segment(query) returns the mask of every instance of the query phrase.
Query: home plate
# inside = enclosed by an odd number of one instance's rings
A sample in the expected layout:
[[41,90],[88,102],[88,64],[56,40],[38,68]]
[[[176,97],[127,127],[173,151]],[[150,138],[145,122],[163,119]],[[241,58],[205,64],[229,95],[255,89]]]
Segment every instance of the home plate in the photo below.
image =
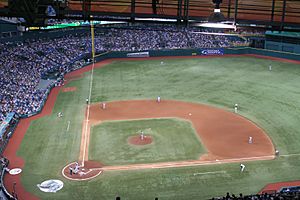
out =
[[190,116],[193,114],[189,113],[189,117]]

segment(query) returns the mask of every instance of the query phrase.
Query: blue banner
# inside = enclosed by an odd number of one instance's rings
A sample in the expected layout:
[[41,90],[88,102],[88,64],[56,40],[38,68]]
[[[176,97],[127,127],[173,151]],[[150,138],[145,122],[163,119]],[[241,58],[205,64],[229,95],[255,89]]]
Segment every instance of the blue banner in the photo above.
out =
[[201,55],[224,55],[224,49],[204,49],[202,50],[201,51]]

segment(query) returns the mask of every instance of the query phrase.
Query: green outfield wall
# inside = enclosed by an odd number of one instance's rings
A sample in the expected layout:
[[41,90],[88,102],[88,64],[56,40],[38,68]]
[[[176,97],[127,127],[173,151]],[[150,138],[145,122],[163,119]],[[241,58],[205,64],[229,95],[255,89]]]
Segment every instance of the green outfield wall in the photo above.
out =
[[[209,56],[216,55],[220,56],[225,55],[230,55],[234,54],[237,55],[250,54],[266,56],[270,56],[272,57],[288,59],[300,61],[300,54],[270,50],[263,49],[259,49],[247,47],[241,47],[237,48],[230,48],[220,49],[216,48],[212,49],[186,49],[164,50],[153,50],[138,52],[111,52],[99,53],[95,58],[97,62],[99,62],[106,59],[119,58],[126,58],[131,57],[127,54],[133,53],[137,53],[148,52],[148,56],[144,56],[145,58],[148,57],[153,57],[176,56],[200,56],[211,55]],[[216,52],[209,54],[204,54],[203,52],[208,50],[212,50]],[[135,56],[138,57],[140,56]]]

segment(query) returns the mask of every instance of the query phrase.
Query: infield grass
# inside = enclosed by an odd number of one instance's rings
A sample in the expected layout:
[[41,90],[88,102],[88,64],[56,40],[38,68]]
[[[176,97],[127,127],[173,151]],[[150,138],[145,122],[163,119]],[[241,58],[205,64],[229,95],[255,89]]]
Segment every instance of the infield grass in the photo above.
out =
[[[173,118],[169,119],[162,119],[135,120],[127,121],[117,121],[105,122],[99,125],[92,127],[91,134],[91,141],[89,145],[89,160],[96,160],[106,165],[116,165],[140,163],[149,163],[184,160],[192,160],[199,159],[200,155],[205,152],[190,122]],[[138,136],[142,130],[146,136],[151,136],[153,140],[152,143],[144,146],[138,145],[130,145],[127,140],[130,136]]]
[[[172,99],[209,104],[218,107],[230,110],[236,102],[240,105],[240,114],[255,122],[266,131],[281,154],[297,154],[290,157],[283,157],[270,161],[246,162],[246,172],[241,174],[239,170],[239,164],[225,164],[187,168],[112,172],[106,172],[94,180],[83,182],[71,182],[64,179],[60,173],[63,166],[67,163],[77,159],[79,151],[82,121],[84,116],[85,99],[88,95],[89,79],[89,72],[81,79],[71,82],[67,86],[78,87],[75,92],[60,93],[56,102],[53,114],[33,122],[25,136],[18,153],[25,161],[25,166],[22,173],[22,182],[27,190],[34,193],[43,199],[114,199],[116,195],[120,195],[123,199],[150,200],[157,196],[161,199],[207,199],[214,196],[223,195],[227,192],[240,193],[257,193],[266,183],[300,179],[300,122],[300,69],[299,65],[249,57],[212,57],[197,59],[164,59],[164,65],[159,64],[161,60],[133,61],[118,61],[100,69],[95,69],[92,93],[92,102],[134,99],[155,99],[158,95],[165,99]],[[48,194],[38,191],[36,185],[47,179],[62,179],[65,185],[63,189],[55,194]],[[209,174],[193,176],[194,173],[214,172],[225,171],[219,174]],[[56,114],[61,111],[65,114],[62,119],[57,119]],[[67,121],[71,121],[70,131],[66,132]],[[272,71],[268,70],[268,65],[272,65]]]

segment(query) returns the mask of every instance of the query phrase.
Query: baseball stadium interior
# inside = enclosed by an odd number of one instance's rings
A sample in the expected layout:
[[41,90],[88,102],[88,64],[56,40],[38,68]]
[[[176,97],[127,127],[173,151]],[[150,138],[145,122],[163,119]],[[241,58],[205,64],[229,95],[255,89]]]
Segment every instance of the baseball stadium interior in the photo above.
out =
[[[0,199],[111,199],[158,200],[171,199],[282,200],[300,199],[300,134],[299,127],[300,105],[299,101],[300,65],[300,0],[29,0],[0,0],[0,148],[1,156]],[[253,154],[240,150],[236,157],[221,153],[210,160],[200,157],[201,153],[209,155],[211,146],[207,138],[199,133],[192,119],[195,111],[187,111],[189,118],[178,120],[167,115],[153,115],[150,120],[123,117],[115,118],[98,112],[108,112],[128,101],[150,100],[152,96],[156,104],[171,104],[175,101],[188,101],[192,104],[202,103],[228,113],[236,120],[243,118],[261,134],[265,134],[271,148],[260,151],[258,147],[267,145],[260,144],[256,135],[245,135],[245,146],[249,146]],[[199,150],[189,157],[186,151],[182,157],[175,158],[179,150],[174,149],[169,158],[160,155],[159,142],[161,135],[156,135],[155,123],[160,123],[163,131],[174,123],[174,129],[187,128],[199,143]],[[101,141],[100,136],[93,136],[94,132],[114,131],[115,127],[125,127],[121,130],[132,130],[143,125],[147,127],[138,133],[135,146],[126,144],[134,152],[126,154],[129,161],[116,162],[118,156],[105,154],[105,150],[112,153],[111,149],[97,150],[96,138]],[[53,123],[65,123],[55,130],[53,136],[58,141],[49,141]],[[64,158],[62,153],[57,161],[53,157],[57,149],[70,155]],[[152,148],[151,159],[141,153]],[[183,166],[167,167],[168,163],[179,162]],[[229,79],[215,79],[213,75],[221,75]],[[251,69],[259,71],[260,75],[253,75]],[[48,184],[44,180],[59,179]],[[279,121],[267,121],[274,116]],[[35,154],[36,151],[47,152],[47,154]],[[152,133],[151,141],[144,140]],[[101,135],[108,144],[108,136]],[[86,136],[87,130],[91,131],[91,136]],[[202,70],[196,78],[196,70]],[[221,88],[228,85],[228,91]],[[204,96],[198,96],[198,87],[200,92]],[[105,122],[111,119],[118,122]],[[153,82],[147,82],[152,76]],[[157,95],[153,90],[161,91]],[[272,78],[270,74],[278,73]],[[155,151],[159,157],[154,158]],[[106,160],[104,155],[112,158]],[[142,167],[135,170],[134,166]],[[101,159],[101,165],[96,164]]]

